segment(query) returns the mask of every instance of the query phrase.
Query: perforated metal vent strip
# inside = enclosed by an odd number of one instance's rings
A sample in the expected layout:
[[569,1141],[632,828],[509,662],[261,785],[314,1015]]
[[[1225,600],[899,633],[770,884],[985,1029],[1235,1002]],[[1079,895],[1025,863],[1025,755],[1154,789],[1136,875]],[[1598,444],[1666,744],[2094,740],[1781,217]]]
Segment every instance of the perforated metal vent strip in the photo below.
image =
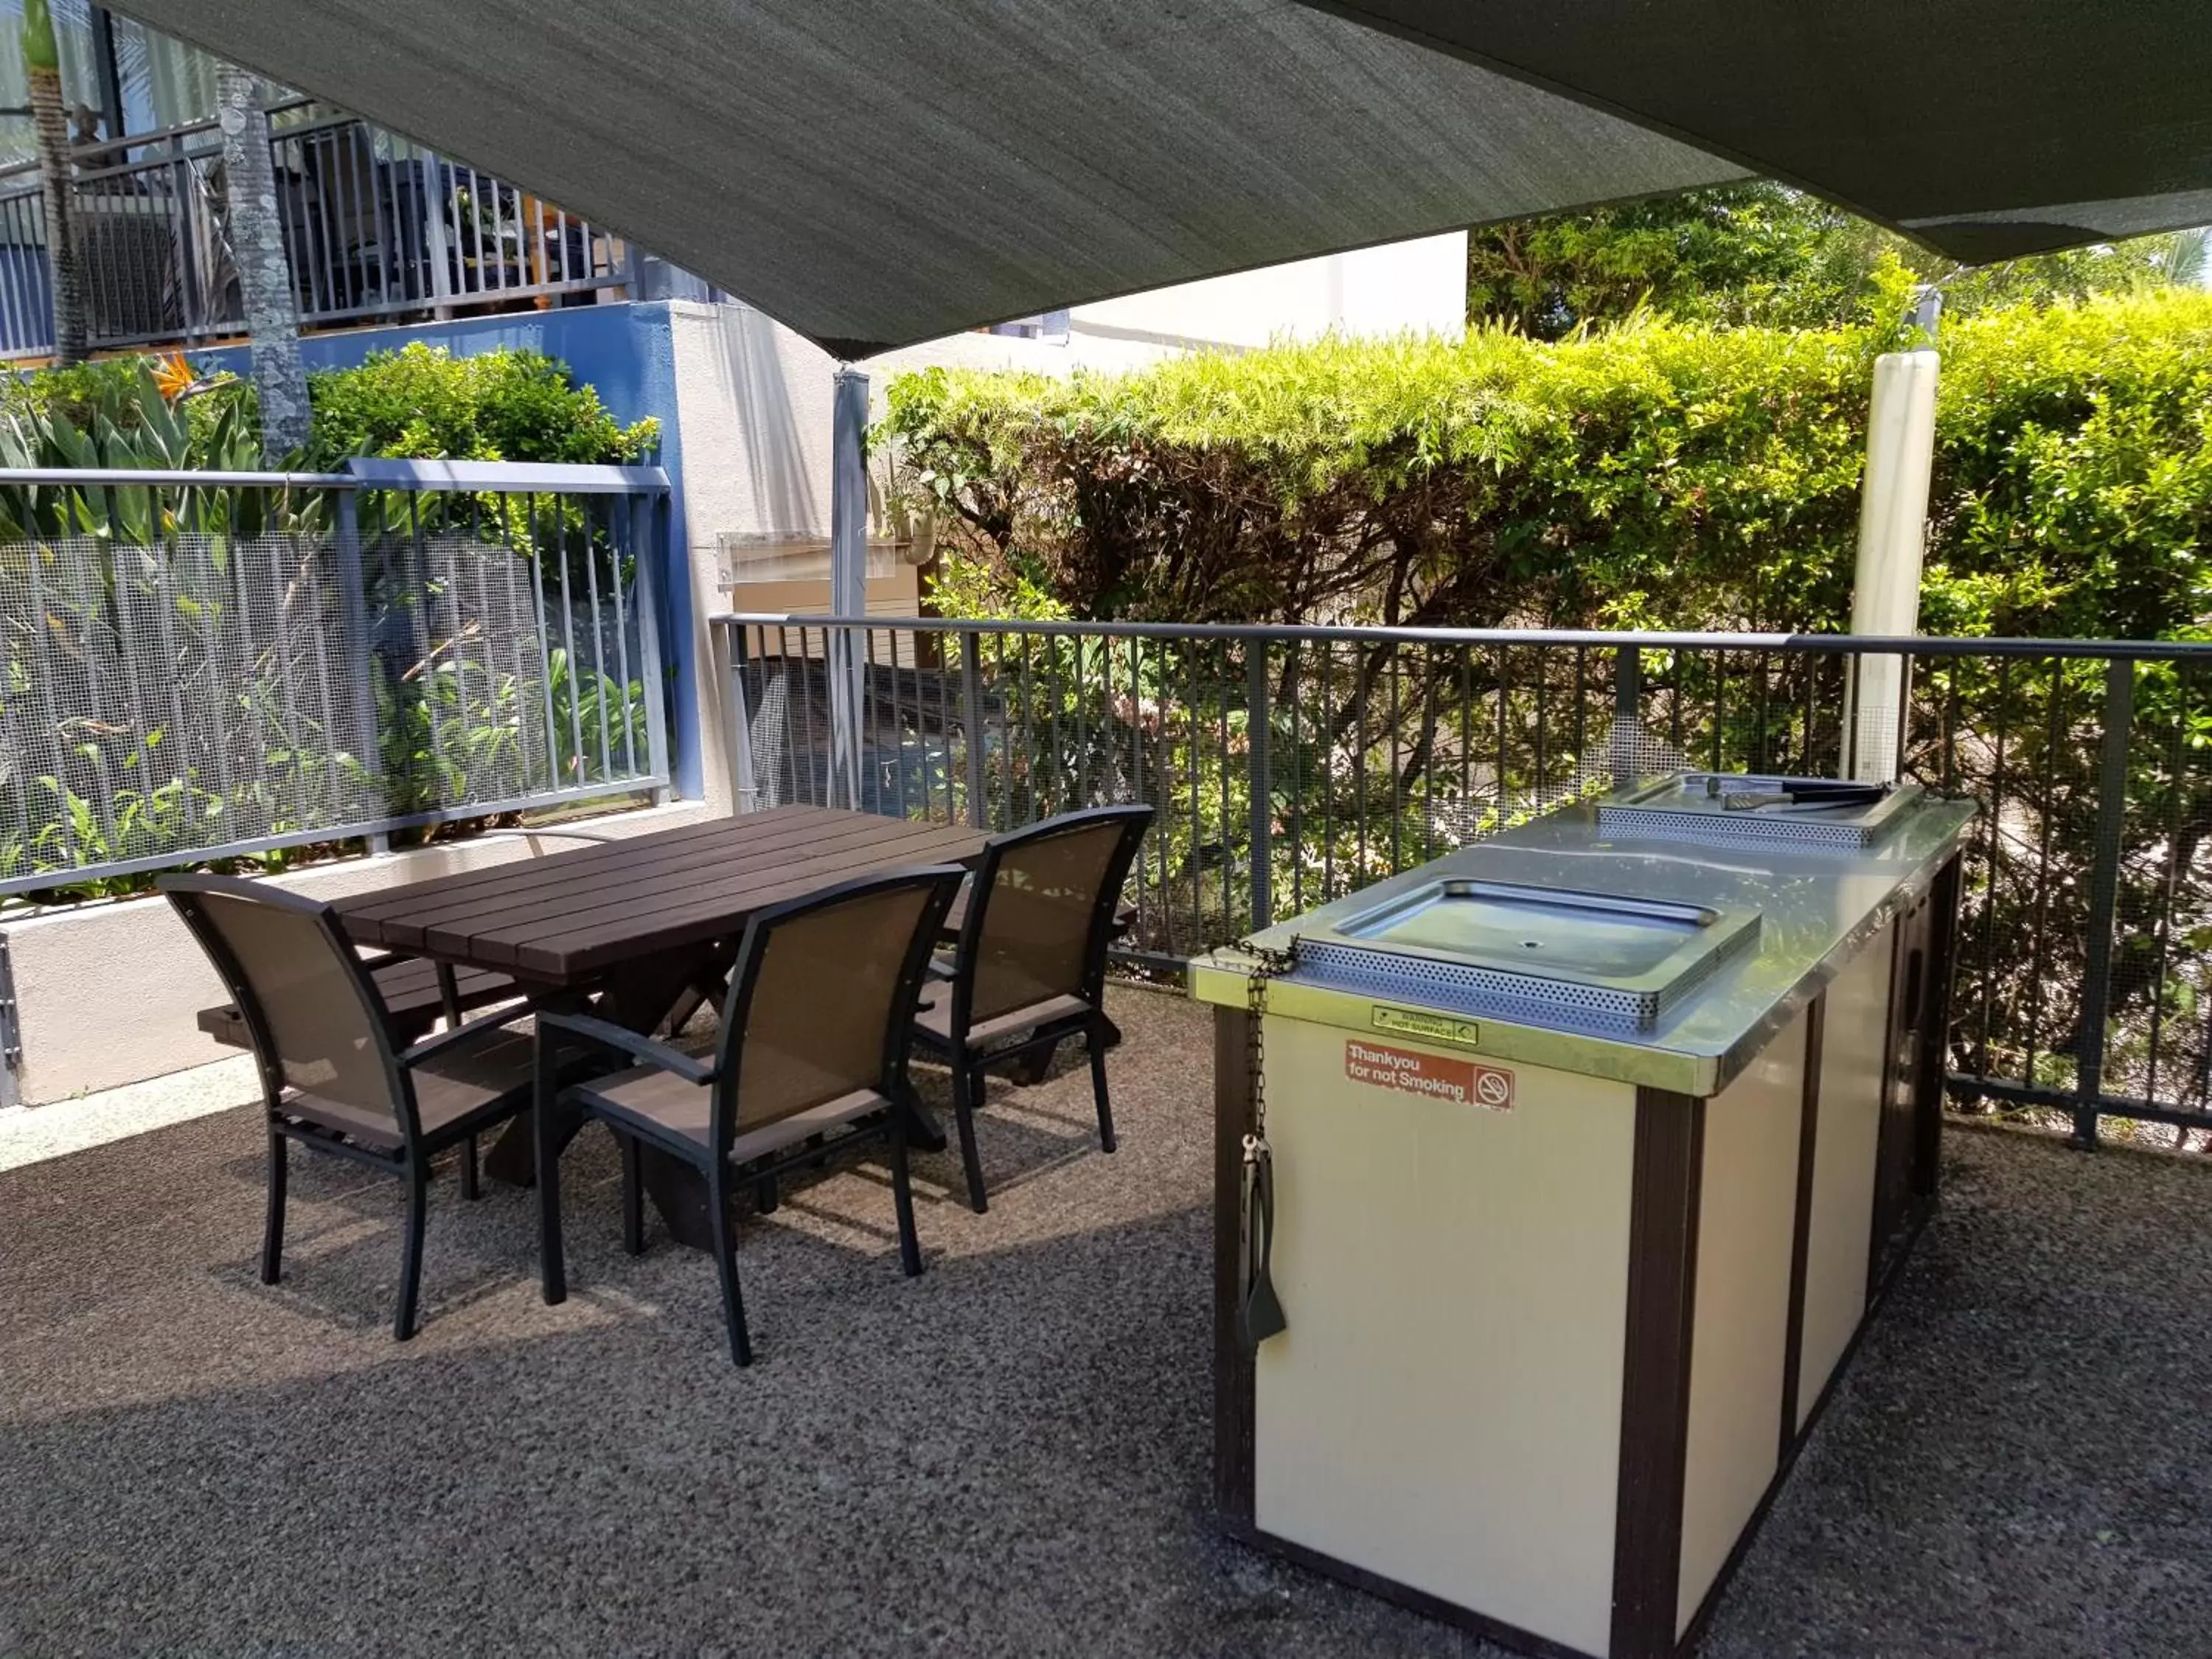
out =
[[1656,838],[1723,845],[1777,844],[1863,850],[1875,839],[1875,827],[1862,823],[1823,823],[1802,817],[1763,816],[1756,812],[1689,811],[1621,806],[1601,806],[1598,816],[1600,833],[1623,839]]
[[1748,927],[1721,950],[1706,956],[1662,991],[1641,992],[1534,976],[1352,945],[1301,939],[1297,946],[1297,971],[1322,982],[1410,1000],[1576,1029],[1642,1031],[1656,1024],[1723,965],[1757,944],[1759,929]]

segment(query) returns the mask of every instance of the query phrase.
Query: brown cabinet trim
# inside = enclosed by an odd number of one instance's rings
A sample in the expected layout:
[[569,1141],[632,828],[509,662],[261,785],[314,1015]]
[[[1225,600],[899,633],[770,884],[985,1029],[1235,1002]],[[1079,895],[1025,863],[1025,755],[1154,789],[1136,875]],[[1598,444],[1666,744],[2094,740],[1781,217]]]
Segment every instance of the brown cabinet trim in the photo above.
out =
[[1610,1659],[1660,1659],[1674,1652],[1687,1449],[1688,1413],[1705,1101],[1660,1090],[1638,1089],[1632,1174],[1626,1323]]
[[1820,1087],[1825,1025],[1826,993],[1807,1010],[1798,1158],[1796,1170],[1779,1437],[1779,1455],[1786,1460],[1796,1434],[1802,1359],[1803,1322],[1809,1261],[1809,1234],[1815,1170]]

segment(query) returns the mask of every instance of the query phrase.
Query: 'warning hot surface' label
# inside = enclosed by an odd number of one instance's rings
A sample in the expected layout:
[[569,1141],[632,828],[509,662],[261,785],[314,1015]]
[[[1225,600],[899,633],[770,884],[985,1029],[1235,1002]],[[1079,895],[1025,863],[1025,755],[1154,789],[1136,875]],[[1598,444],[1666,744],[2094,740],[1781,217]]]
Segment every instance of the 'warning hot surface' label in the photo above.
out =
[[1503,1111],[1512,1109],[1513,1074],[1505,1069],[1355,1040],[1346,1041],[1345,1055],[1346,1076],[1352,1081],[1407,1092],[1443,1101]]

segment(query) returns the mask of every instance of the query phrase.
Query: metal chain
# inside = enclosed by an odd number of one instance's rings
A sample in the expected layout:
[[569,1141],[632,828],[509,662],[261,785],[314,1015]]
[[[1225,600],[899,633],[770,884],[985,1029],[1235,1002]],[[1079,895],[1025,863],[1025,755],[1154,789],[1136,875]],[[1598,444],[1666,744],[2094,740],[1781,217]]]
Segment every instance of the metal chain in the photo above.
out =
[[1287,1320],[1272,1282],[1269,1264],[1275,1227],[1272,1152],[1267,1136],[1263,1026],[1269,982],[1296,968],[1296,939],[1285,950],[1273,951],[1246,944],[1243,948],[1252,959],[1247,982],[1248,1036],[1251,1123],[1243,1138],[1240,1193],[1239,1287],[1236,1321],[1240,1340],[1250,1350],[1287,1328]]
[[1272,980],[1295,969],[1297,941],[1293,939],[1287,949],[1270,950],[1246,943],[1241,948],[1254,961],[1247,981],[1248,1024],[1248,1049],[1253,1127],[1243,1138],[1244,1158],[1249,1164],[1267,1146],[1263,1025],[1268,986]]

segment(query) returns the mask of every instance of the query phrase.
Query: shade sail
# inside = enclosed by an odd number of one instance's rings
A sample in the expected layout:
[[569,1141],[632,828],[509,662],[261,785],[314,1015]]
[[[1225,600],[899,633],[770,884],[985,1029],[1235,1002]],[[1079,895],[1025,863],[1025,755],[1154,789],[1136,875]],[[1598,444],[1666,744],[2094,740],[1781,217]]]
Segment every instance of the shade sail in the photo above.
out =
[[1371,0],[1354,9],[1276,0],[133,0],[120,10],[524,185],[686,266],[847,357],[1098,297],[1465,225],[1772,173],[1822,191],[1970,260],[2212,218],[2212,37],[2181,0],[2122,5],[2040,0]]
[[2212,6],[2201,0],[1703,0],[1692,5],[1638,0],[1577,0],[1571,5],[1455,0],[1361,0],[1334,9],[1608,108],[1893,225],[1956,259],[1973,263],[2212,222]]

